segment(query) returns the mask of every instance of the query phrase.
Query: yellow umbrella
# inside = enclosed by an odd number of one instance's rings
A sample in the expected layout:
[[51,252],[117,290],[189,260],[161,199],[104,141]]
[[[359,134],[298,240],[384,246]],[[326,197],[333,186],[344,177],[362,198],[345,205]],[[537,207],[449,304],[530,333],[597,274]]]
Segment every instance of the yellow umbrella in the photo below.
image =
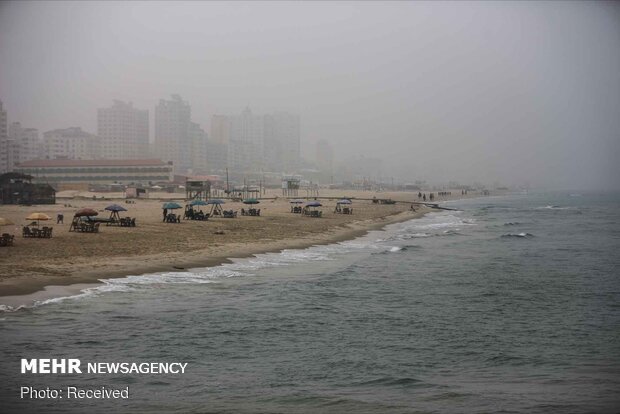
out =
[[13,222],[5,218],[0,217],[0,226],[4,226],[14,224]]
[[33,213],[26,217],[26,220],[49,220],[52,218],[46,214],[42,213]]
[[39,221],[42,220],[49,220],[52,218],[51,217],[43,213],[33,213],[26,217],[26,220],[36,220],[37,222],[37,226],[39,225]]

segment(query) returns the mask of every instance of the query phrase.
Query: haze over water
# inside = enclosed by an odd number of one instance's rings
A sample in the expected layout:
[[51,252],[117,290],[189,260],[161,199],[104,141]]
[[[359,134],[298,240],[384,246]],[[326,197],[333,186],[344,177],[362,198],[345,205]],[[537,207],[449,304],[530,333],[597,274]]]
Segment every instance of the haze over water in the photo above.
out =
[[[314,412],[398,413],[407,412],[514,412],[518,413],[577,412],[616,413],[620,404],[620,283],[618,279],[620,236],[620,195],[548,193],[466,200],[447,204],[459,210],[434,213],[348,242],[263,255],[214,268],[113,279],[81,296],[51,301],[31,309],[2,313],[0,323],[2,341],[0,379],[4,412],[231,412],[309,413]],[[44,356],[99,361],[188,361],[188,373],[180,376],[56,376],[19,375],[19,359]],[[131,398],[127,401],[16,401],[16,379],[35,385],[130,386]]]

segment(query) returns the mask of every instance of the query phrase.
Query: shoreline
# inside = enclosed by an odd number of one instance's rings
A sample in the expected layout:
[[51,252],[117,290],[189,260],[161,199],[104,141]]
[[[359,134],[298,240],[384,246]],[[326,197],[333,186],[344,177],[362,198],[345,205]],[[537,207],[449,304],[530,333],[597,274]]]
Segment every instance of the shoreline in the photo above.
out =
[[404,211],[370,219],[356,221],[331,228],[317,235],[310,234],[299,238],[278,240],[262,243],[260,248],[248,247],[232,250],[233,246],[227,246],[230,253],[207,257],[207,250],[195,251],[173,260],[169,258],[159,259],[148,256],[116,257],[111,259],[108,268],[84,271],[74,271],[71,275],[57,276],[41,276],[13,278],[10,285],[2,287],[3,294],[0,298],[0,307],[7,307],[12,311],[31,306],[40,301],[77,295],[87,288],[96,287],[102,284],[101,280],[164,272],[178,272],[196,268],[215,267],[227,263],[231,263],[232,259],[247,258],[260,254],[280,252],[289,249],[304,249],[317,245],[333,244],[361,237],[372,231],[384,229],[387,225],[408,221],[422,217],[434,209],[422,209],[416,212]]

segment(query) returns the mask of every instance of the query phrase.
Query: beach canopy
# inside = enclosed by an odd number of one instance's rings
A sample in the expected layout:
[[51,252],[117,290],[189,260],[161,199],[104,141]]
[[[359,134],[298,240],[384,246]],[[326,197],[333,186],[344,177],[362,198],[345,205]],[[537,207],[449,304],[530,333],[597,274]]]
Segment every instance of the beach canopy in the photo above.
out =
[[49,220],[52,218],[46,214],[42,213],[33,213],[26,217],[26,220],[38,220],[36,221],[43,220]]
[[319,202],[317,201],[313,201],[306,204],[307,207],[320,207],[323,205]]
[[337,201],[337,204],[352,204],[351,200],[346,199],[342,199]]
[[219,199],[211,199],[209,200],[208,200],[207,204],[211,205],[215,205],[224,204],[225,202],[223,200]]
[[182,206],[175,202],[168,202],[163,204],[162,209],[178,209],[182,208]]
[[293,204],[303,204],[304,202],[304,200],[298,199],[294,199],[296,200],[291,200],[290,203]]
[[106,207],[105,206],[105,210],[115,212],[128,211],[124,207],[117,204],[113,204]]
[[258,199],[254,198],[250,198],[243,201],[244,204],[258,204],[261,202]]
[[151,189],[155,189],[158,190],[163,188],[163,187],[156,185],[154,186],[152,186]]
[[83,209],[79,209],[74,215],[75,217],[92,216],[97,216],[98,214],[99,213],[95,210],[91,208],[81,208]]
[[14,224],[13,222],[5,218],[0,217],[0,226],[4,226]]
[[191,206],[203,206],[207,205],[207,202],[203,200],[193,200],[188,204]]

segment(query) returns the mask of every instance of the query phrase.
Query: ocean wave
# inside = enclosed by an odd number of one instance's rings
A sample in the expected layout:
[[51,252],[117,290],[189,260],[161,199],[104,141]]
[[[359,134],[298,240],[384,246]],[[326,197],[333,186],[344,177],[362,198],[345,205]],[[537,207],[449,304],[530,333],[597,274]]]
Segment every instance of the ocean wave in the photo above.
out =
[[8,305],[6,305],[0,304],[0,313],[9,313],[18,311],[23,309],[27,309],[28,307],[29,306],[23,305],[22,305],[15,307]]
[[415,238],[422,238],[431,237],[434,235],[430,233],[414,233],[412,234],[406,234],[401,236],[401,239],[404,240]]
[[540,206],[532,208],[534,211],[543,212],[564,212],[567,214],[583,214],[581,210],[577,207],[571,206],[545,205],[547,206]]
[[371,253],[374,255],[381,255],[395,253],[413,250],[419,250],[423,248],[422,246],[418,245],[410,244],[412,245],[397,246],[393,246],[391,247],[387,250]]
[[408,377],[403,377],[399,378],[388,376],[383,377],[356,383],[354,385],[358,386],[379,385],[393,386],[396,385],[408,385],[419,384],[423,382],[419,379]]
[[533,234],[529,233],[521,232],[523,233],[510,233],[504,234],[500,237],[505,238],[517,237],[520,238],[528,238],[535,237]]
[[440,236],[446,236],[463,235],[460,230],[464,227],[477,226],[478,224],[477,220],[471,217],[461,217],[461,212],[443,212],[439,213],[431,213],[422,218],[403,223],[398,227],[393,227],[395,232],[388,232],[389,237],[377,241],[383,242],[404,241],[412,239],[433,237]]
[[534,208],[540,210],[542,209],[545,210],[568,210],[575,209],[575,207],[564,206],[564,207],[556,205],[547,205],[545,206],[541,206]]

